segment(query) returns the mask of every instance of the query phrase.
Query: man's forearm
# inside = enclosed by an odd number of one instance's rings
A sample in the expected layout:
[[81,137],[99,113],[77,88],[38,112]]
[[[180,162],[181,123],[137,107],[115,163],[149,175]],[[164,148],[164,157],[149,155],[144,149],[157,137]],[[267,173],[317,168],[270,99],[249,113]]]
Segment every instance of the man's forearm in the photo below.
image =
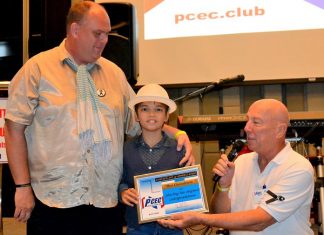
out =
[[27,155],[28,155],[26,139],[24,134],[25,126],[11,121],[6,119],[5,128],[5,134],[6,150],[7,154],[8,162],[15,184],[25,184],[30,183],[30,176],[28,166],[28,162]]
[[231,204],[230,200],[228,196],[228,192],[220,192],[217,188],[212,197],[210,207],[212,212],[215,213],[229,213],[231,208]]
[[212,214],[198,214],[196,220],[199,221],[199,224],[203,224],[211,226],[223,228],[231,230],[236,230],[257,231],[261,231],[268,227],[276,222],[270,215],[261,208],[257,208],[257,209],[246,211],[232,213]]

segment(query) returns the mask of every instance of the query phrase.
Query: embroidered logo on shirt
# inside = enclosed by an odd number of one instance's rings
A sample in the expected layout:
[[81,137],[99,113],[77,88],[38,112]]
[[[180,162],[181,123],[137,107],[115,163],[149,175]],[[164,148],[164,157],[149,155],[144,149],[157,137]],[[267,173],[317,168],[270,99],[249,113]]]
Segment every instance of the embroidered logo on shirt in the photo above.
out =
[[278,195],[275,194],[269,190],[267,192],[272,198],[266,201],[266,204],[269,204],[275,201],[284,201],[285,199],[285,197]]

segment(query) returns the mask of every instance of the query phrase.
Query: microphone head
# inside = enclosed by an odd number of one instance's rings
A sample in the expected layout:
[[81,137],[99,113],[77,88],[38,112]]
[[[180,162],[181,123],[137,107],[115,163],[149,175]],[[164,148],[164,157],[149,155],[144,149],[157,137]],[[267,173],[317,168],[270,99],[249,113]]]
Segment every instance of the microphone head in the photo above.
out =
[[232,149],[234,149],[238,152],[242,150],[245,144],[244,142],[240,140],[236,140],[233,145]]
[[227,156],[229,161],[233,161],[237,156],[238,154],[243,148],[245,144],[240,140],[236,140],[233,144],[232,148],[231,150]]
[[242,74],[237,76],[237,80],[242,82],[243,80],[244,82],[245,76]]

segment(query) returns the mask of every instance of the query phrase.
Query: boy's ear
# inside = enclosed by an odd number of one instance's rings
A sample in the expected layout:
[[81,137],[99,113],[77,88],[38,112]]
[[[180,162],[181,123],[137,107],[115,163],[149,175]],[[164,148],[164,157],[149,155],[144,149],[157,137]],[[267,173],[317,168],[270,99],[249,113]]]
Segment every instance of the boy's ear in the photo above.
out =
[[138,123],[139,121],[138,116],[136,111],[134,111],[135,116],[134,114],[135,118],[135,119]]
[[167,123],[169,119],[169,112],[167,112],[166,115],[165,119],[165,123]]

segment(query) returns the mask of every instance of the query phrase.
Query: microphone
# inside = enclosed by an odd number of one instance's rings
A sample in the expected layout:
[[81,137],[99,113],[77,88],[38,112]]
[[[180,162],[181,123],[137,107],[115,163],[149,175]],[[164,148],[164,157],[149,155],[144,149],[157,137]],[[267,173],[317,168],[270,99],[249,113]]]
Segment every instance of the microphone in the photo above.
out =
[[244,81],[245,77],[245,76],[241,74],[242,75],[238,75],[234,77],[222,79],[219,80],[218,85],[221,85],[231,83],[240,82]]
[[218,87],[224,84],[229,84],[238,82],[242,82],[245,78],[244,75],[236,75],[238,76],[222,79],[221,78],[218,82],[214,82],[205,87],[201,88],[197,90],[184,95],[172,100],[175,102],[193,97],[197,95],[201,95],[208,92],[208,91]]
[[[244,143],[240,140],[236,140],[234,143],[232,148],[230,152],[227,156],[229,161],[231,161],[231,163],[242,149],[244,147]],[[222,176],[220,176],[216,174],[215,174],[213,178],[213,180],[215,183],[218,182],[221,177]]]

